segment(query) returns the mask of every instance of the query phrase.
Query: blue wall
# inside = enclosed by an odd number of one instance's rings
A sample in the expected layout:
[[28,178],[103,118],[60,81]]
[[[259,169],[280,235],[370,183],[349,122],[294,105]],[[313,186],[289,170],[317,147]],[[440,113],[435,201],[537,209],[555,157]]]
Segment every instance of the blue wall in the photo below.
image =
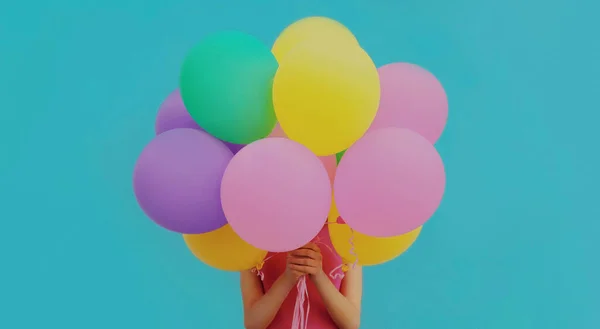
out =
[[600,49],[598,39],[597,3],[568,0],[350,0],[256,1],[234,0],[195,1],[187,0],[77,0],[29,1],[3,1],[0,10],[0,328],[190,328],[233,329],[243,327],[237,275],[209,269],[191,256],[179,236],[166,232],[147,220],[135,203],[131,186],[132,167],[143,146],[153,137],[153,121],[159,103],[177,84],[178,68],[186,51],[204,35],[223,29],[243,29],[270,44],[282,28],[296,19],[310,15],[326,15],[342,21],[353,31],[378,65],[396,61],[410,61],[423,66],[438,76],[449,94],[450,120],[438,146],[447,166],[448,182],[445,200],[412,249],[394,262],[366,270],[363,329],[600,329],[600,263],[597,256],[600,212],[593,194],[599,197],[598,148]]

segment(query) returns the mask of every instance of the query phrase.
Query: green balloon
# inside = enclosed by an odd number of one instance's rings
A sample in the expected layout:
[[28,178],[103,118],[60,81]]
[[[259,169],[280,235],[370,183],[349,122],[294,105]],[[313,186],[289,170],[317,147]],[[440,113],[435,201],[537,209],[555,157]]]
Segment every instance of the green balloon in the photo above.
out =
[[180,89],[183,101],[189,113],[199,126],[216,138],[235,144],[247,144],[267,136],[275,126],[276,119],[273,107],[272,94],[273,78],[278,68],[278,63],[268,47],[256,38],[240,32],[229,31],[214,34],[205,38],[190,51],[183,63],[180,78]]
[[338,165],[341,160],[346,151],[347,150],[344,150],[336,154],[336,159]]

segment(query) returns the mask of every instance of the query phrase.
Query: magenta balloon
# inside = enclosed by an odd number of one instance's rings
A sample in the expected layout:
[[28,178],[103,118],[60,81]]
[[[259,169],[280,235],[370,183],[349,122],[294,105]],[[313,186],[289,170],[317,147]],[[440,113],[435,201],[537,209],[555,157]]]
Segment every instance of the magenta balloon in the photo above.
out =
[[336,207],[340,215],[350,227],[363,234],[379,237],[390,237],[410,232],[425,223],[434,213],[440,204],[445,189],[445,174],[443,162],[433,145],[425,138],[410,130],[391,127],[369,132],[348,149],[338,165],[334,185]]
[[221,142],[203,131],[186,128],[180,128],[167,131],[155,137],[144,149],[138,159],[134,170],[133,181],[135,195],[140,206],[151,219],[164,228],[180,233],[197,234],[209,232],[219,228],[227,223],[220,203],[220,190],[221,180],[227,166],[234,154]]
[[[204,131],[192,118],[189,114],[183,102],[179,89],[177,89],[170,94],[163,102],[160,107],[155,123],[155,131],[157,135],[169,130],[180,128],[191,128]],[[246,145],[234,144],[222,141],[234,154]]]
[[233,229],[242,239],[260,249],[275,252],[286,252],[300,247],[307,243],[317,235],[325,223],[331,203],[331,186],[327,171],[319,158],[303,145],[285,138],[273,138],[259,140],[248,145],[234,156],[224,175],[221,187],[221,201],[227,220]]
[[446,124],[448,115],[448,103],[445,91],[434,75],[419,66],[407,63],[393,63],[378,68],[381,87],[381,95],[379,108],[375,119],[370,127],[370,131],[387,127],[407,128],[420,134],[433,144],[438,140],[442,133]]

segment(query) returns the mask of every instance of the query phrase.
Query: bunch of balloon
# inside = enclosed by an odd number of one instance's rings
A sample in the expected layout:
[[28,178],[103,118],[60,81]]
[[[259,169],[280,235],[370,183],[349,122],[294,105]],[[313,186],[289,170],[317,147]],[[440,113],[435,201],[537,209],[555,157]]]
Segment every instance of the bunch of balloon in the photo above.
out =
[[134,169],[133,182],[136,199],[147,216],[163,228],[182,234],[186,245],[195,256],[206,264],[222,270],[239,271],[260,266],[268,252],[286,252],[300,247],[313,239],[328,219],[335,221],[341,216],[346,223],[328,223],[335,250],[348,262],[372,265],[392,259],[408,248],[417,237],[423,224],[439,205],[446,184],[443,164],[433,145],[443,130],[447,114],[446,95],[434,76],[414,65],[395,63],[378,69],[352,33],[339,22],[323,17],[309,17],[291,24],[279,36],[271,49],[251,35],[236,31],[221,32],[205,37],[186,55],[181,68],[179,88],[169,95],[160,107],[155,125],[156,137],[142,150]]

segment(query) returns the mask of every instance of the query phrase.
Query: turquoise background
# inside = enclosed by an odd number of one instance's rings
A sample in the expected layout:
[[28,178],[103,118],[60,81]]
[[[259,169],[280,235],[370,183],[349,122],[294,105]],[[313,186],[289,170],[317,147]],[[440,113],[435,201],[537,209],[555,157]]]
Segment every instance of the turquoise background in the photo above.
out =
[[363,327],[367,329],[600,329],[600,267],[597,237],[600,232],[598,197],[599,57],[597,3],[571,0],[399,0],[205,1],[79,0],[29,1],[3,1],[0,10],[0,328],[186,328],[233,329],[243,327],[237,275],[209,269],[191,256],[179,236],[162,230],[146,219],[134,200],[131,184],[132,167],[143,146],[152,139],[155,113],[162,99],[177,86],[178,70],[186,51],[205,34],[225,29],[243,29],[270,44],[287,24],[307,15],[325,15],[341,20],[353,31],[378,65],[396,61],[412,61],[432,71],[441,81],[449,94],[450,116],[446,130],[437,146],[445,161],[448,177],[447,193],[441,207],[410,251],[391,263],[366,270]]

